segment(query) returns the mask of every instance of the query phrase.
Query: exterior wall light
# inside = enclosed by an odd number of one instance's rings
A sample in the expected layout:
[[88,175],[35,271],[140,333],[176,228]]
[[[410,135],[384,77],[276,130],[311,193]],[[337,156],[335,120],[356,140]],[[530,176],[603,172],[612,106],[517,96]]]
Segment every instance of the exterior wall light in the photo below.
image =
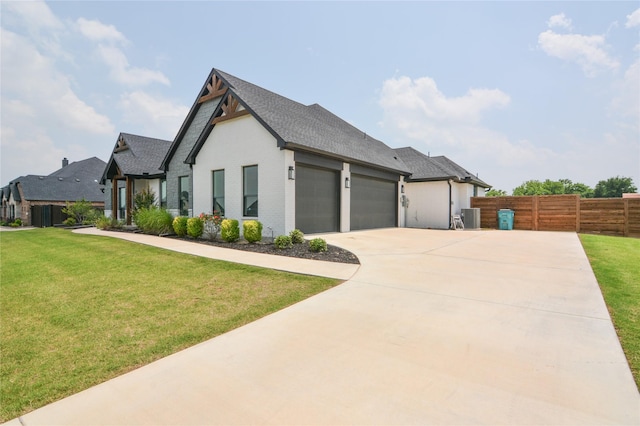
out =
[[345,177],[345,188],[350,188],[350,179],[349,177]]
[[404,185],[401,185],[401,193],[403,194],[405,193],[405,189]]
[[295,180],[295,171],[293,166],[289,166],[288,169],[288,179],[291,180]]

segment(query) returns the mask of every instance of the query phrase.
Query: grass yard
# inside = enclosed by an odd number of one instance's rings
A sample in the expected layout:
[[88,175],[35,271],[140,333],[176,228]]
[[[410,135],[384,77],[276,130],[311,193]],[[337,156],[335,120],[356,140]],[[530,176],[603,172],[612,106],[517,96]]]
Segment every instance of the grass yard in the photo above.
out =
[[580,239],[599,283],[611,316],[637,385],[640,390],[640,239],[595,235],[581,234]]
[[338,280],[292,274],[190,256],[110,238],[72,234],[64,230],[49,228],[0,234],[0,423],[25,413],[245,324],[337,285]]

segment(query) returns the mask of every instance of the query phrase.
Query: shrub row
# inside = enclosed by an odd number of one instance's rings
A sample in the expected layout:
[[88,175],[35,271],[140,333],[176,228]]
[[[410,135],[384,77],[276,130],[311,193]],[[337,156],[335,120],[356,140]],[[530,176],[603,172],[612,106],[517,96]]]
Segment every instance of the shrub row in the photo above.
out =
[[[279,249],[288,249],[293,247],[293,244],[300,244],[304,242],[304,234],[299,229],[294,229],[287,235],[281,235],[275,238],[274,245]],[[314,252],[326,252],[328,248],[325,240],[321,238],[315,238],[309,241],[309,249]]]

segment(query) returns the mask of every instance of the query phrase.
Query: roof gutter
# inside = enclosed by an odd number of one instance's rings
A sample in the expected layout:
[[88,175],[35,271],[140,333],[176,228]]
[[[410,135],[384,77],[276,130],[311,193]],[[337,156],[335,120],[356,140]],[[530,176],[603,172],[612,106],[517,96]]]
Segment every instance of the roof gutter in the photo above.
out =
[[370,163],[345,156],[341,156],[329,153],[325,151],[315,149],[300,145],[293,142],[285,142],[282,149],[289,149],[293,151],[299,151],[311,153],[334,159],[339,161],[357,164],[385,171],[399,174],[405,176],[410,176],[411,172],[400,169],[395,169],[376,164]]

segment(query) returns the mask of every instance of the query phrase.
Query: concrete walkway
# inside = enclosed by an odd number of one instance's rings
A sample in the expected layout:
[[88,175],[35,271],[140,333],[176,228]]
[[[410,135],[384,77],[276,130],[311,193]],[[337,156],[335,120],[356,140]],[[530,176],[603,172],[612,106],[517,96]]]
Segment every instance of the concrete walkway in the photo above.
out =
[[297,424],[455,424],[564,425],[640,424],[640,398],[589,263],[575,234],[516,231],[434,231],[403,228],[324,235],[328,242],[354,251],[363,264],[348,282],[255,322],[30,413],[10,422],[16,425],[177,424]]

